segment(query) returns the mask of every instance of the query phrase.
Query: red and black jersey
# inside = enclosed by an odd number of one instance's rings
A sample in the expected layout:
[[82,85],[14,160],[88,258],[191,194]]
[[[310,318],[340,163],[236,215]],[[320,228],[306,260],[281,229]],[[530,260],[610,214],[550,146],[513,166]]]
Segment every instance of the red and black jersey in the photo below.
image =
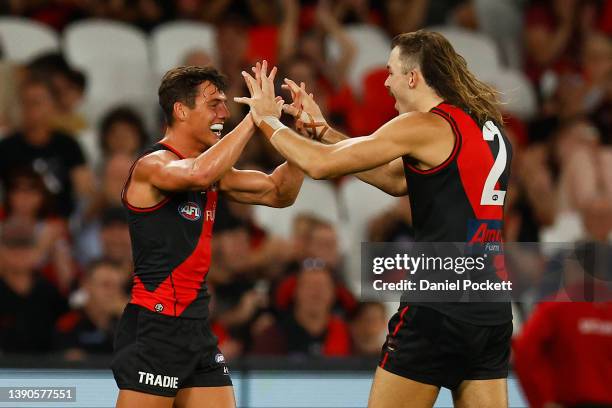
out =
[[[404,169],[410,201],[416,242],[462,242],[481,243],[502,241],[504,202],[509,180],[512,151],[510,143],[498,125],[491,120],[481,124],[463,110],[444,101],[430,111],[448,122],[456,139],[451,155],[442,163],[428,170],[417,169],[415,160],[409,156],[403,156]],[[476,324],[502,324],[512,319],[509,303],[503,302],[485,303],[431,303],[427,305],[443,313],[464,321]]]
[[[154,206],[146,208],[135,207],[127,202],[126,193],[133,170],[138,159],[131,170],[122,194],[122,202],[128,210],[128,218],[134,262],[134,278],[130,303],[137,304],[155,312],[170,316],[196,318],[207,318],[209,296],[205,283],[205,279],[211,263],[211,240],[217,200],[217,191],[213,188],[203,191],[168,192],[163,200]],[[182,159],[181,154],[169,146],[160,143],[148,148],[140,158],[158,150],[169,150]]]

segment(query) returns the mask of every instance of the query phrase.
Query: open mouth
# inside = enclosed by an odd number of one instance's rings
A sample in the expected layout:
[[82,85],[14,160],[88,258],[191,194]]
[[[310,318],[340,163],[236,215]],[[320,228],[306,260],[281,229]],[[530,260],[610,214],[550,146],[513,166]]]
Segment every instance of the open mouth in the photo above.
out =
[[219,123],[215,124],[213,124],[210,126],[210,130],[219,138],[221,138],[221,133],[223,129],[223,124]]

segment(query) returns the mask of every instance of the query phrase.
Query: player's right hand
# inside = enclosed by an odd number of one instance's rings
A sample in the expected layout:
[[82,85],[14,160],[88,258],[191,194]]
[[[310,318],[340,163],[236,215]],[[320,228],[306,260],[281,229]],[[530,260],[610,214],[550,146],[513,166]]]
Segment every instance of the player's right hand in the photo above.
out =
[[267,61],[264,60],[262,64],[258,62],[253,69],[255,75],[255,79],[248,73],[244,71],[242,73],[250,93],[251,98],[243,97],[238,97],[234,98],[235,102],[246,104],[251,108],[250,113],[256,125],[259,126],[263,118],[267,116],[280,117],[283,103],[282,99],[277,99],[274,93],[274,85],[273,81],[277,71],[276,67],[272,68],[269,75],[267,73]]

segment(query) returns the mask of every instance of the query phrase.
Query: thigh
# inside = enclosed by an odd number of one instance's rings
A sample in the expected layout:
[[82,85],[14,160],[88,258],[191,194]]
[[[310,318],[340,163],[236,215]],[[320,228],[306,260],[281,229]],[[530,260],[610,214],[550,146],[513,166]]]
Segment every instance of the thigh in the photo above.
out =
[[463,381],[457,389],[453,391],[453,397],[455,408],[508,408],[508,402],[507,383],[506,379],[494,379],[492,380],[469,380]]
[[145,393],[131,390],[120,390],[115,408],[149,407],[147,408],[172,408],[174,398],[155,395]]
[[178,391],[174,404],[174,408],[235,408],[236,405],[233,388],[232,386],[225,386],[221,387],[201,387],[183,388]]
[[379,367],[375,374],[371,390],[368,404],[368,408],[431,408],[435,402],[439,392],[439,387],[432,385],[418,382],[389,372]]

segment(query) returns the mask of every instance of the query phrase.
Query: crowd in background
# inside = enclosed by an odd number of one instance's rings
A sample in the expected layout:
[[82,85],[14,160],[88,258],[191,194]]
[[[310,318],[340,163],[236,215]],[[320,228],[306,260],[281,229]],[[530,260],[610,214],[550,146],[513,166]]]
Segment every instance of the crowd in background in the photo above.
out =
[[[228,99],[248,94],[240,73],[262,57],[279,66],[282,76],[305,82],[333,126],[353,136],[366,135],[396,115],[393,101],[384,88],[385,68],[373,74],[361,97],[357,95],[346,77],[358,49],[344,29],[353,22],[378,26],[389,36],[433,25],[452,25],[486,34],[495,41],[506,64],[523,70],[538,98],[537,114],[527,120],[505,113],[506,130],[513,142],[512,186],[506,197],[505,241],[539,242],[610,241],[612,231],[612,2],[603,0],[565,1],[389,0],[385,1],[351,0],[321,1],[189,0],[12,0],[0,4],[0,13],[24,16],[61,30],[74,21],[91,17],[117,19],[148,31],[165,22],[181,18],[205,22],[216,26],[217,59],[197,48],[183,57],[186,65],[214,64],[229,78]],[[57,352],[69,359],[80,359],[92,353],[111,353],[114,326],[128,299],[132,268],[130,237],[119,194],[135,157],[164,133],[161,119],[151,126],[135,106],[114,106],[96,123],[81,112],[88,84],[87,75],[68,64],[60,52],[41,55],[21,66],[0,60],[0,175],[3,187],[0,220],[0,352]],[[379,302],[359,302],[346,283],[346,262],[335,224],[306,212],[294,218],[291,237],[275,237],[258,224],[251,206],[220,200],[216,218],[212,267],[207,278],[212,292],[212,326],[228,359],[243,355],[296,354],[333,356],[378,355],[386,334],[386,309]],[[412,235],[409,201],[405,196],[370,220],[368,234],[371,241],[407,241]],[[263,137],[253,137],[237,167],[269,170],[283,160]],[[337,59],[326,58],[325,38],[333,37],[340,46]],[[231,122],[236,123],[248,112],[230,101]],[[506,7],[504,22],[492,24],[492,14]],[[346,180],[332,180],[330,185],[339,186]]]

